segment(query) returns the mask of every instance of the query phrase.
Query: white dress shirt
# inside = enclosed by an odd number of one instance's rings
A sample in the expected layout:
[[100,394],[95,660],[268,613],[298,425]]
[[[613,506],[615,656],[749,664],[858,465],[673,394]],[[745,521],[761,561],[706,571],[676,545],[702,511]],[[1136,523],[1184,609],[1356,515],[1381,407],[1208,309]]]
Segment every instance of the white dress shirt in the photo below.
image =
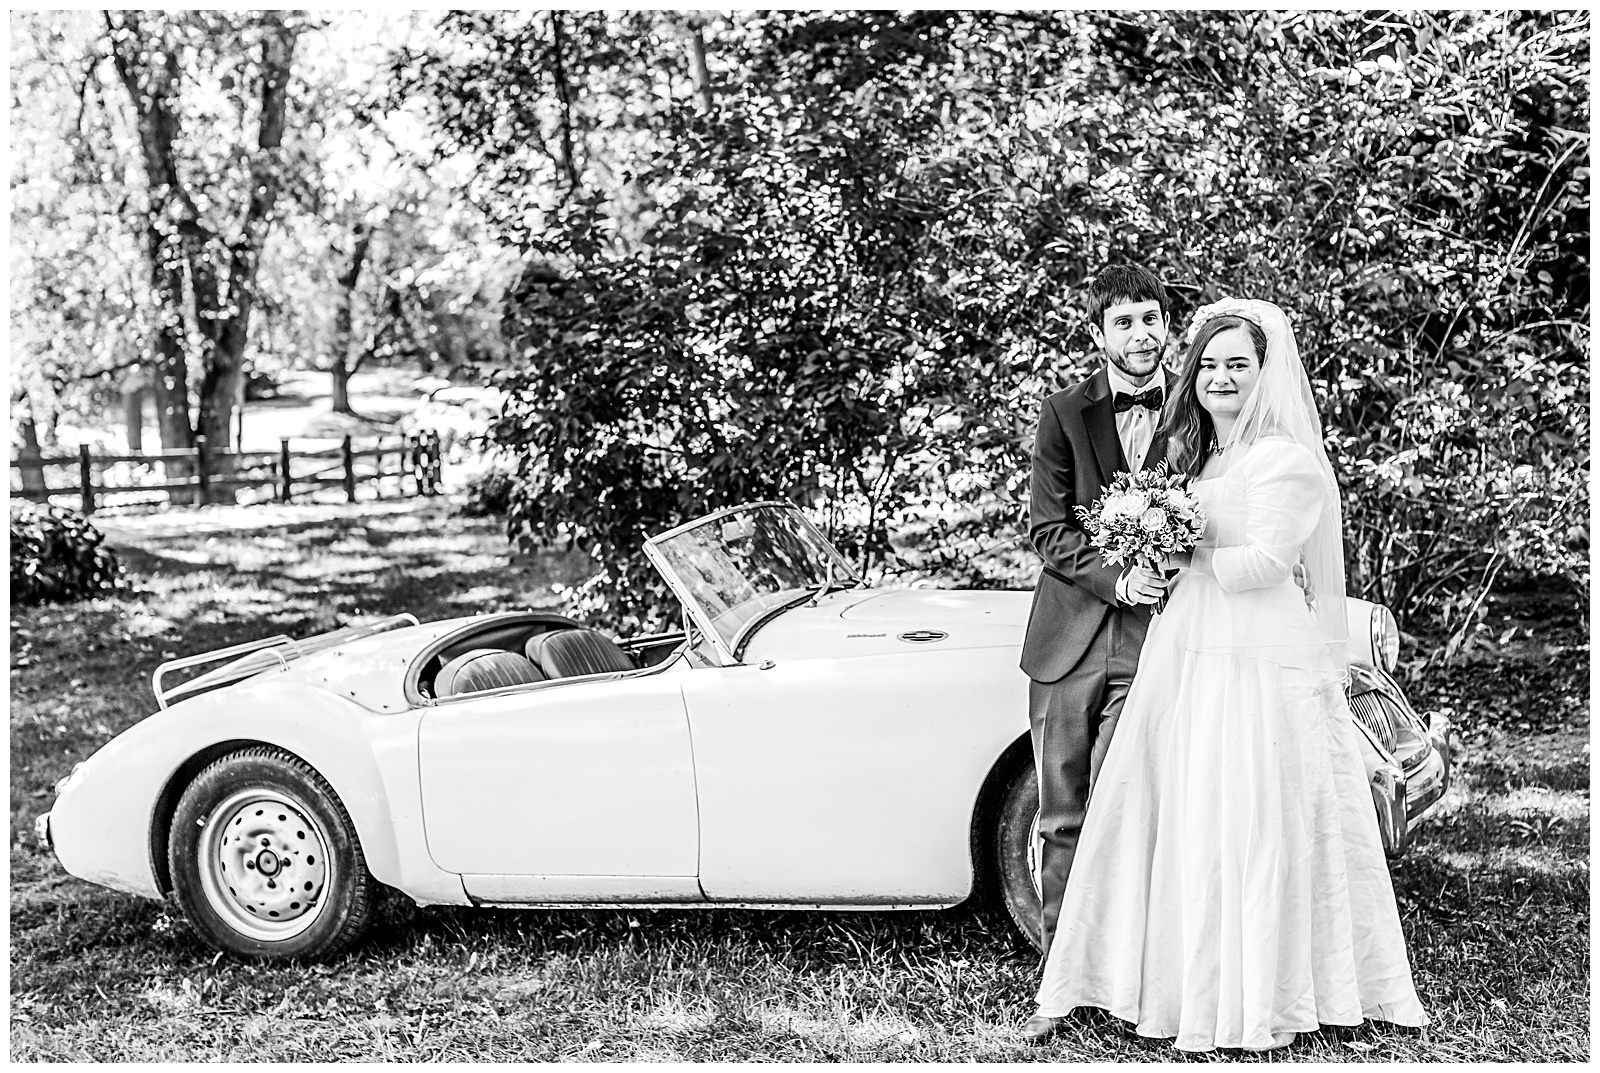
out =
[[[1160,419],[1160,412],[1137,405],[1115,414],[1115,422],[1124,457],[1132,472],[1137,472],[1142,465]],[[1112,392],[1136,395],[1153,387],[1166,388],[1165,372],[1160,366],[1143,387],[1135,387],[1122,376],[1116,367],[1108,362],[1106,366]],[[1129,603],[1127,588],[1131,567],[1118,578],[1115,590],[1118,601],[1123,604]]]
[[[1115,414],[1115,421],[1124,456],[1132,472],[1137,472],[1142,465],[1160,419],[1160,412],[1139,405]],[[1112,392],[1136,395],[1152,388],[1165,389],[1164,372],[1159,368],[1143,387],[1135,387],[1122,376],[1115,366],[1108,363],[1107,370]]]

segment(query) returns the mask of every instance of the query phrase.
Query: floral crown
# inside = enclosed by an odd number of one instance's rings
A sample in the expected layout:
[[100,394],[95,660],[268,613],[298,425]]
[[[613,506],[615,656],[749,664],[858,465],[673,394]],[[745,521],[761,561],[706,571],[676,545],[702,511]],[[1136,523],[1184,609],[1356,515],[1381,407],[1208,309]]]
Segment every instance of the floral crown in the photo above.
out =
[[1250,308],[1247,300],[1231,298],[1225,298],[1202,307],[1196,311],[1184,335],[1183,342],[1185,347],[1192,344],[1200,328],[1209,320],[1220,315],[1233,315],[1252,322],[1258,327],[1264,327],[1261,317]]

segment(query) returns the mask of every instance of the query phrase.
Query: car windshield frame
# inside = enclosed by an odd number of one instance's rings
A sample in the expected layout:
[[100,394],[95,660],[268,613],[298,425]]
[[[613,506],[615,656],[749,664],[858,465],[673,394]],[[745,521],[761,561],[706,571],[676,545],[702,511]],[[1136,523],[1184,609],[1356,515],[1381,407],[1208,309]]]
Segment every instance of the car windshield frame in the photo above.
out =
[[763,501],[719,510],[647,539],[644,552],[727,665],[737,664],[751,635],[776,615],[813,595],[825,586],[843,588],[862,583],[860,575],[797,506],[783,501]]

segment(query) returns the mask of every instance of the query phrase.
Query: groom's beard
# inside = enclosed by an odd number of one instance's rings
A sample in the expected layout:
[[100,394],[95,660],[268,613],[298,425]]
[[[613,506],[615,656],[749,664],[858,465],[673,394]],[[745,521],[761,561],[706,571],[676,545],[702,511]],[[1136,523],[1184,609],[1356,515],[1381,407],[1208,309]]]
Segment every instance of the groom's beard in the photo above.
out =
[[1138,386],[1142,386],[1145,381],[1153,376],[1160,368],[1163,347],[1158,343],[1146,352],[1113,351],[1105,350],[1108,361],[1117,368],[1120,373]]

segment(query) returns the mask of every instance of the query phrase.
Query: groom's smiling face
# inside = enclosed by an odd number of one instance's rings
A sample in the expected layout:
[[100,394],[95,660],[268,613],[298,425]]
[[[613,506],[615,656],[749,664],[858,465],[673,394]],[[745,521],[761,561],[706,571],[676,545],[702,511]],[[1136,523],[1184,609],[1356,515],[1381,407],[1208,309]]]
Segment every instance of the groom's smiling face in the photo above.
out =
[[1158,369],[1168,338],[1168,321],[1158,300],[1142,301],[1119,301],[1106,308],[1101,326],[1090,325],[1092,338],[1120,373],[1136,386],[1142,386]]

